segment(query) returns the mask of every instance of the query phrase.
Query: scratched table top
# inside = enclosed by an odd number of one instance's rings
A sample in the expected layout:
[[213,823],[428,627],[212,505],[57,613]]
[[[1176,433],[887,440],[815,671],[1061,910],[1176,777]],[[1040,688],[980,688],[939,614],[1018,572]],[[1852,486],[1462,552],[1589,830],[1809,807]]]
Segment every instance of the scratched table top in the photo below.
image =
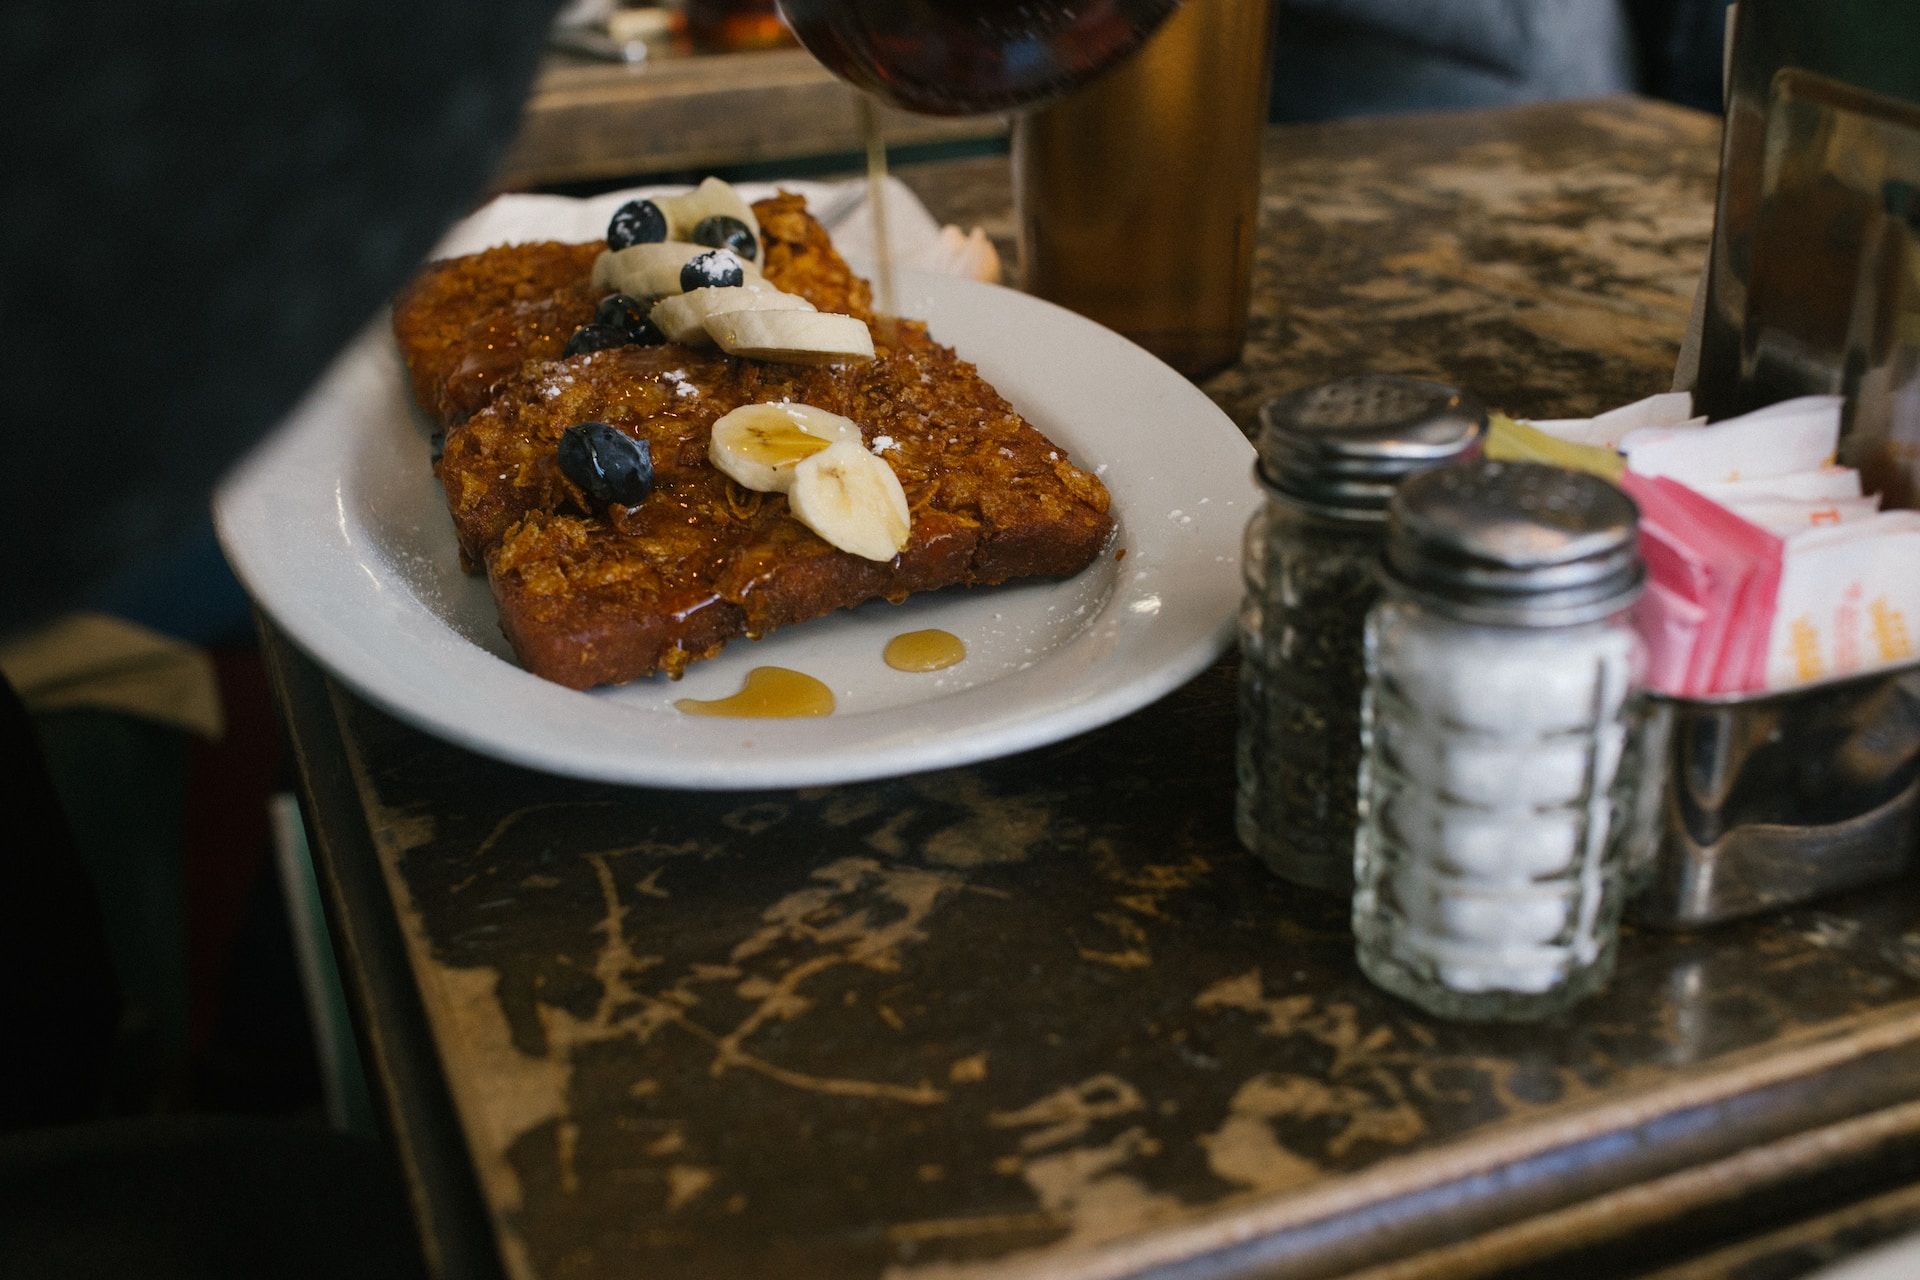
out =
[[[1231,825],[1235,668],[1230,658],[1165,700],[1111,727],[1009,760],[878,783],[752,795],[633,791],[548,778],[474,756],[397,724],[334,685],[267,631],[346,969],[438,1271],[556,1280],[619,1277],[1297,1276],[1668,1275],[1730,1280],[1760,1252],[1715,1264],[1718,1242],[1868,1193],[1896,1196],[1874,1222],[1913,1222],[1909,1159],[1920,1130],[1920,905],[1907,885],[1694,935],[1630,931],[1618,976],[1603,997],[1537,1029],[1464,1028],[1426,1020],[1359,977],[1341,904],[1275,881],[1238,848]],[[1253,335],[1244,361],[1205,386],[1244,428],[1263,399],[1324,378],[1368,369],[1441,377],[1520,414],[1564,417],[1665,389],[1711,226],[1717,122],[1672,108],[1624,101],[1274,131],[1268,147]],[[983,159],[904,174],[943,219],[1009,229],[1005,162]],[[1820,1254],[1799,1236],[1766,1257]]]

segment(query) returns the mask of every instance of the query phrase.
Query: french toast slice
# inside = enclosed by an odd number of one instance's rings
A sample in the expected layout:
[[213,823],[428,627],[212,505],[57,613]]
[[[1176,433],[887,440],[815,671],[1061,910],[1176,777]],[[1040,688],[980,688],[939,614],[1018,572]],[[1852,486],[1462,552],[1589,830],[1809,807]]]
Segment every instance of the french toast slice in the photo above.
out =
[[396,299],[392,324],[408,369],[416,402],[442,426],[456,425],[487,404],[528,359],[556,359],[575,330],[592,320],[599,295],[589,284],[590,271],[602,245],[544,242],[497,247],[481,253],[430,263]]
[[[968,364],[914,321],[875,321],[875,361],[824,367],[772,364],[674,345],[620,347],[559,359],[541,356],[552,337],[536,325],[491,317],[471,298],[548,271],[559,255],[547,246],[522,246],[522,252],[497,250],[436,267],[440,302],[416,284],[396,322],[422,404],[450,424],[438,468],[465,562],[487,573],[505,634],[526,669],[574,689],[623,682],[662,671],[674,676],[741,636],[754,637],[875,598],[895,600],[923,590],[1077,573],[1098,555],[1112,528],[1107,490],[1030,425]],[[807,403],[851,419],[898,476],[913,512],[909,542],[892,561],[878,562],[837,550],[794,517],[783,495],[750,491],[729,480],[707,458],[712,424],[743,404],[782,400]],[[821,306],[872,319],[867,283],[851,272],[795,197],[759,202],[768,280]],[[559,469],[556,448],[568,426],[601,421],[650,445],[655,488],[641,504],[595,510]],[[477,381],[448,376],[473,363],[472,340],[493,340],[488,357],[522,357],[486,402],[455,418]],[[577,278],[550,281],[545,311],[534,292],[504,291],[516,316],[561,316],[578,293],[590,318],[594,298]],[[464,324],[465,338],[408,346],[409,339],[449,333]]]
[[[451,436],[440,466],[464,548],[485,564],[508,638],[527,669],[571,687],[620,682],[661,669],[674,676],[738,636],[756,636],[877,597],[899,600],[919,590],[1077,573],[1096,557],[1111,528],[1106,490],[1026,422],[966,363],[912,322],[878,326],[878,359],[865,366],[803,370],[717,356],[669,358],[669,348],[620,348],[555,363],[527,376]],[[908,496],[913,525],[907,546],[892,562],[876,562],[836,550],[790,514],[785,496],[747,491],[722,475],[706,458],[711,425],[724,413],[745,404],[786,398],[854,419],[869,447],[879,444]],[[559,435],[577,421],[603,421],[651,445],[655,488],[646,502],[597,514],[581,505],[553,459]]]
[[[483,407],[530,360],[557,359],[575,330],[591,321],[602,292],[589,284],[592,266],[605,245],[550,242],[498,246],[476,254],[430,263],[398,296],[393,311],[393,326],[419,405],[442,426],[455,426]],[[820,310],[872,319],[870,285],[853,272],[833,247],[826,230],[807,212],[802,198],[784,192],[753,205],[762,233],[762,271],[773,287],[801,296]]]

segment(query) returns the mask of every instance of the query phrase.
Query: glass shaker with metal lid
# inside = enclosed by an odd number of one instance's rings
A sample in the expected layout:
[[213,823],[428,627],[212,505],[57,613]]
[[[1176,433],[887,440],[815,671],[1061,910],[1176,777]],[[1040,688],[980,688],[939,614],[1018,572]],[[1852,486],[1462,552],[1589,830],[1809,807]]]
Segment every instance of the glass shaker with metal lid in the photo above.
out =
[[1365,745],[1353,915],[1360,965],[1374,982],[1440,1016],[1472,1020],[1528,1020],[1556,1012],[1600,987],[1613,967],[1622,895],[1623,842],[1630,831],[1634,694],[1644,666],[1639,638],[1625,614],[1643,586],[1635,506],[1623,492],[1595,476],[1535,464],[1476,461],[1419,476],[1401,488],[1392,504],[1384,560],[1385,588],[1367,623]]
[[1484,436],[1486,415],[1479,403],[1452,387],[1408,378],[1367,374],[1305,389],[1264,406],[1256,474],[1269,499],[1247,526],[1243,570],[1247,589],[1239,621],[1241,667],[1236,826],[1242,842],[1278,874],[1301,885],[1343,893],[1352,887],[1364,620],[1377,595],[1377,565],[1389,498],[1408,475],[1474,453]]

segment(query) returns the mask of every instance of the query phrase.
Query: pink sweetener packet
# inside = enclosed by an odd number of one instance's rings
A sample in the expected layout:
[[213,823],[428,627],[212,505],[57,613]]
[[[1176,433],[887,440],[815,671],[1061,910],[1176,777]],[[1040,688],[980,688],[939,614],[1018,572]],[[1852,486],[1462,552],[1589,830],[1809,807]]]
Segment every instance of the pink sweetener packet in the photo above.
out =
[[1646,684],[1657,691],[1679,695],[1686,689],[1689,663],[1706,613],[1705,607],[1650,571],[1648,584],[1633,609],[1633,621],[1642,638],[1647,654]]
[[1730,623],[1709,683],[1711,693],[1754,692],[1764,687],[1767,656],[1784,559],[1784,541],[1768,533],[1765,545],[1755,544],[1751,571],[1728,611]]
[[1619,482],[1640,507],[1641,550],[1654,588],[1643,616],[1648,646],[1685,647],[1684,661],[1674,652],[1663,653],[1658,665],[1663,677],[1654,687],[1677,695],[1702,696],[1751,688],[1756,654],[1765,655],[1782,550],[1781,540],[1675,480],[1628,473]]

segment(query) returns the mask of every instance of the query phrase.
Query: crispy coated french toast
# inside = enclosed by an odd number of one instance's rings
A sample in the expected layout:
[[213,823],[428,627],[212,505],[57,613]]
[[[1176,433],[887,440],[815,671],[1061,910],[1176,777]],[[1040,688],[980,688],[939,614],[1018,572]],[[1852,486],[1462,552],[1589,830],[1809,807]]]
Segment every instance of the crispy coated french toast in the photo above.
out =
[[592,318],[598,295],[589,285],[589,272],[602,246],[546,242],[508,246],[430,264],[402,293],[394,309],[394,329],[409,370],[417,403],[442,426],[457,424],[487,404],[528,359],[558,358],[571,333]]
[[[674,675],[741,635],[753,637],[877,597],[899,601],[919,590],[1077,573],[1095,558],[1112,528],[1105,488],[1026,422],[977,372],[915,322],[873,318],[868,285],[849,269],[796,196],[757,202],[766,280],[820,308],[873,320],[874,361],[811,367],[746,359],[676,344],[620,346],[558,359],[573,329],[591,320],[599,294],[587,281],[600,245],[537,244],[502,248],[430,266],[396,306],[395,327],[420,405],[448,428],[438,466],[465,563],[488,574],[506,636],[529,671],[574,688],[619,682],[661,671]],[[899,479],[913,516],[906,546],[889,562],[839,551],[792,515],[786,496],[743,489],[708,460],[714,421],[745,404],[797,401],[850,418]],[[562,433],[581,422],[603,422],[650,447],[653,490],[637,505],[592,505],[555,459]]]

